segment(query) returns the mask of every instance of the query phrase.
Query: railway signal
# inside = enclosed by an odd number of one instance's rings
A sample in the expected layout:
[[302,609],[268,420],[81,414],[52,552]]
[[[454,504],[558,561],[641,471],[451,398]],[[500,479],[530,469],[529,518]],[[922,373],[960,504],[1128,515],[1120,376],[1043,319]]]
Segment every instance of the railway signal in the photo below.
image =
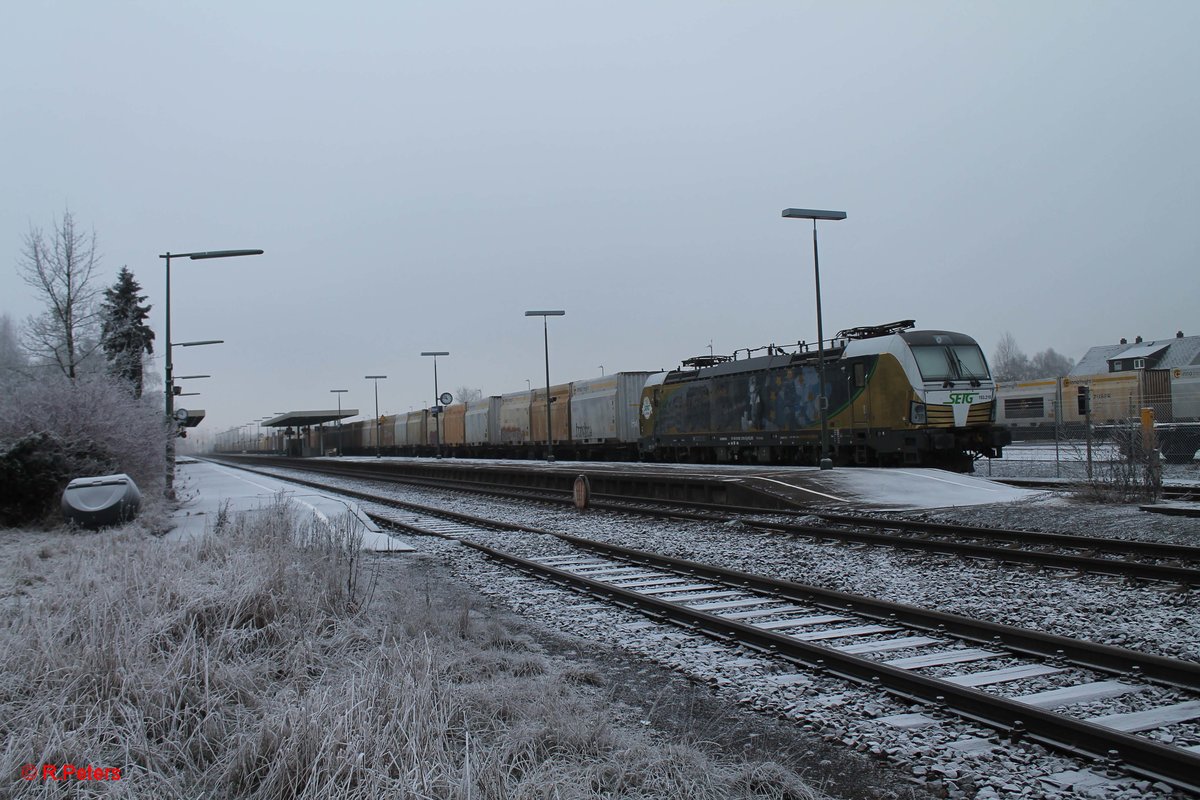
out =
[[1090,393],[1090,387],[1082,385],[1077,388],[1077,406],[1079,415],[1085,415],[1089,414],[1091,410]]

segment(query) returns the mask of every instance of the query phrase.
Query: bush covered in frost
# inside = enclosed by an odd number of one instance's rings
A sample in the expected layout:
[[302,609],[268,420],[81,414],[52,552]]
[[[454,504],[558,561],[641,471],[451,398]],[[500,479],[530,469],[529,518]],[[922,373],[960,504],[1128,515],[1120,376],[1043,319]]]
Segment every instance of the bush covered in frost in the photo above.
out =
[[89,374],[70,380],[61,375],[45,376],[11,386],[0,401],[0,516],[0,524],[15,525],[44,520],[55,513],[63,489],[72,478],[123,472],[131,476],[146,496],[159,493],[163,482],[166,428],[156,398],[134,398],[125,382],[103,374]]

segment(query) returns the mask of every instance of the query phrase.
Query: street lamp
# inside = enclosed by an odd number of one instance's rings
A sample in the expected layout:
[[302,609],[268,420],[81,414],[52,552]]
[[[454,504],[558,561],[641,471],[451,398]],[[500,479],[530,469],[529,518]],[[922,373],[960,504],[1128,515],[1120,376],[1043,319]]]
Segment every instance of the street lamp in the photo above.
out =
[[333,389],[329,391],[337,395],[338,408],[337,429],[338,438],[337,453],[339,459],[342,455],[342,430],[341,407],[341,394],[350,391],[346,389]]
[[381,455],[380,449],[381,425],[379,416],[378,395],[378,380],[387,379],[387,375],[368,375],[364,378],[374,380],[375,384],[375,416],[376,450],[376,457],[380,459]]
[[164,494],[169,499],[174,499],[174,491],[176,422],[174,418],[172,343],[170,322],[171,318],[170,267],[172,258],[188,258],[192,260],[201,260],[263,254],[262,249],[242,249],[235,250],[209,251],[173,254],[169,252],[158,256],[165,260],[166,271],[165,294],[165,339],[167,344],[165,359],[165,411],[169,429],[168,441],[166,448],[166,480]]
[[436,456],[439,460],[442,456],[441,451],[440,433],[441,399],[438,390],[437,367],[437,356],[449,356],[449,351],[424,351],[419,355],[433,357],[434,370],[435,392],[434,414],[435,418],[435,442]]
[[[212,375],[189,375],[185,376],[175,376],[174,381],[192,380],[210,378]],[[173,387],[172,393],[175,397],[192,396],[198,395],[200,393],[192,393],[177,391],[178,387]]]
[[839,221],[847,218],[846,212],[836,211],[788,208],[782,211],[783,218],[812,219],[813,231],[814,273],[815,277],[817,322],[818,329],[819,383],[818,407],[821,421],[821,447],[820,470],[832,469],[833,463],[829,453],[828,406],[823,339],[823,333],[816,220]]
[[543,317],[546,376],[547,453],[546,462],[553,462],[552,442],[553,438],[552,427],[550,386],[548,354],[548,327],[547,316],[565,316],[565,310],[532,310],[524,312],[526,317],[539,316]]

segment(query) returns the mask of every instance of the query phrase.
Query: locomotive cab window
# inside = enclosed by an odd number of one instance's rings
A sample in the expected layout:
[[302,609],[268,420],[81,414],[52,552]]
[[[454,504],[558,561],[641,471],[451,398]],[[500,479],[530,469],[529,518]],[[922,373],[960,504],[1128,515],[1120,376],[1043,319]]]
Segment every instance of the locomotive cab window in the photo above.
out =
[[957,345],[913,346],[911,349],[916,360],[923,379],[929,381],[984,380],[990,377],[984,356],[978,345],[973,344],[967,345]]

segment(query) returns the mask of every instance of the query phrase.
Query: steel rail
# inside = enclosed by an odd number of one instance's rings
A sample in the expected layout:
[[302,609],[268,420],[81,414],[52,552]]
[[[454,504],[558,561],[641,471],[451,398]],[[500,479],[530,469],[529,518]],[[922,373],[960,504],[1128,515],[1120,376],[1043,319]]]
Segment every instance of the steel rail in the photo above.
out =
[[783,658],[857,681],[880,687],[904,698],[955,710],[959,715],[1008,733],[1013,739],[1023,736],[1053,748],[1110,762],[1117,757],[1126,769],[1153,780],[1159,780],[1194,793],[1200,793],[1200,756],[1144,738],[1027,705],[968,687],[964,687],[804,641],[592,579],[510,554],[480,543],[462,540],[464,544],[493,558],[546,577],[559,584],[580,589],[658,619],[669,620],[722,641],[740,643]]
[[984,545],[940,539],[930,539],[850,530],[841,528],[818,527],[751,519],[741,519],[740,523],[754,528],[785,531],[789,533],[904,549],[927,551],[959,555],[975,559],[1033,564],[1041,566],[1100,573],[1140,579],[1163,581],[1188,585],[1200,585],[1200,569],[1117,559],[1109,559],[1061,553]]
[[1200,562],[1200,547],[1162,542],[1111,538],[1082,535],[998,528],[983,528],[971,526],[900,519],[892,517],[814,512],[813,516],[832,522],[878,528],[887,528],[970,536],[1047,544],[1057,546]]
[[[725,522],[736,519],[748,526],[875,545],[953,554],[975,559],[1033,564],[1040,566],[1191,585],[1200,585],[1200,569],[1041,551],[1021,550],[968,543],[849,531],[843,529],[808,526],[711,513],[668,510],[662,513],[666,516]],[[529,498],[534,492],[486,489],[478,485],[432,479],[399,478],[373,471],[369,467],[358,469],[336,466],[331,469],[312,467],[311,471],[365,477],[375,480],[440,487],[455,486],[477,492],[485,491],[510,497]],[[592,505],[608,510],[647,513],[651,511],[620,503],[607,503],[600,501]],[[1035,536],[1054,537],[1064,546],[1079,547],[1067,534],[1035,534]],[[914,523],[904,523],[904,527],[954,529],[953,525]],[[813,514],[822,518],[848,521],[866,519],[849,515]],[[1155,552],[1155,544],[1165,548],[1177,547],[1161,543],[1140,543],[1149,552]],[[973,535],[985,537],[990,529],[963,528]],[[1124,541],[1092,537],[1078,538],[1120,545]],[[570,502],[567,493],[554,491],[566,502]],[[1001,529],[996,532],[1002,537],[1011,532]],[[1199,554],[1200,548],[1189,548]]]
[[[970,536],[974,538],[1009,539],[1016,541],[1038,542],[1063,547],[1160,558],[1200,561],[1200,547],[1158,542],[998,528],[994,529],[944,523],[922,522],[886,517],[819,512],[778,510],[769,513],[781,515],[818,517],[830,521],[879,528],[890,527]],[[573,503],[571,491],[543,488],[536,491],[490,487],[479,483],[391,475],[373,470],[373,464],[356,469],[349,465],[318,466],[288,462],[284,467],[326,474],[358,477],[366,479],[439,488],[454,487],[477,493],[519,498],[537,497],[544,502]],[[706,507],[710,505],[672,501],[659,510],[631,501],[593,500],[592,508],[649,515],[727,522],[735,519],[749,525],[801,533],[820,531],[826,538],[843,538],[841,530],[747,518],[741,514],[762,514],[764,509],[722,506],[723,511],[692,511],[668,506],[682,504]],[[1012,548],[993,548],[990,555],[988,549],[967,551],[969,556],[1008,559]],[[1193,579],[1192,575],[1168,571],[1153,575],[1133,576],[1157,580]],[[1051,564],[1064,569],[1083,569],[1090,572],[1094,562]],[[869,543],[891,546],[895,540],[874,540]],[[1101,565],[1121,562],[1099,559]],[[239,468],[258,471],[237,462]]]
[[656,554],[565,534],[541,531],[588,550],[761,592],[784,599],[810,603],[888,621],[901,622],[911,627],[950,634],[975,642],[1003,647],[1026,655],[1065,660],[1077,665],[1119,675],[1131,675],[1200,693],[1200,664],[1052,634],[866,597]]
[[[1074,481],[1065,479],[1049,478],[986,477],[987,480],[1021,488],[1040,489],[1059,491],[1083,488],[1090,485],[1085,477]],[[1175,498],[1200,497],[1200,484],[1163,484],[1159,493],[1163,499]],[[1100,482],[1097,487],[1103,488],[1104,483]]]

